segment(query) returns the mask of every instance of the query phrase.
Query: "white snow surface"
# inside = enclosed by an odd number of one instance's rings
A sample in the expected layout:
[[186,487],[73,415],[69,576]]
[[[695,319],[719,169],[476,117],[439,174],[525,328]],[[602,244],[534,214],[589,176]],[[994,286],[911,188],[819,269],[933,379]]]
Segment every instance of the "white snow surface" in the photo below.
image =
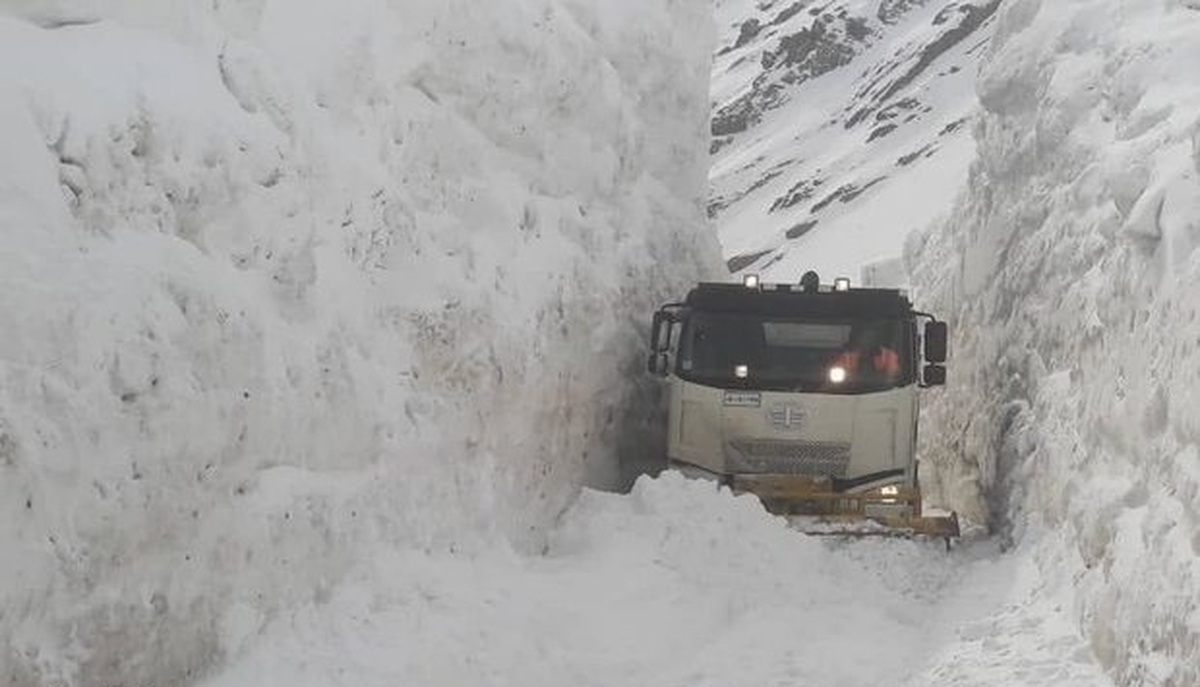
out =
[[[938,542],[809,538],[755,502],[669,472],[622,496],[578,487],[616,484],[616,457],[653,447],[654,391],[638,382],[647,313],[720,267],[703,219],[710,7],[680,0],[514,0],[493,4],[435,0],[181,2],[8,0],[0,17],[0,655],[0,685],[83,685],[818,685],[1200,685],[1200,365],[1200,219],[1200,14],[1194,0],[1006,1],[982,72],[970,184],[955,207],[950,189],[911,187],[925,217],[953,218],[907,241],[917,303],[952,320],[951,386],[938,395],[921,428],[929,496],[1003,536],[965,540],[948,554]],[[896,239],[868,232],[845,244],[863,261]]]
[[549,526],[585,483],[610,488],[618,481],[617,457],[653,443],[654,386],[641,374],[650,310],[721,266],[704,215],[711,13],[703,1],[512,0],[493,4],[461,0],[11,1],[0,4],[0,587],[0,685],[164,685],[189,683],[224,659],[233,636],[250,637],[280,609],[328,598],[343,575],[380,550],[449,551],[501,540],[518,551],[541,550]]
[[1069,611],[1099,660],[1120,685],[1200,685],[1200,111],[1200,5],[1190,0],[1163,2],[1010,0],[1003,5],[978,88],[983,110],[975,129],[978,151],[967,193],[945,225],[910,240],[907,253],[920,304],[951,319],[953,364],[948,390],[931,409],[921,448],[939,469],[922,473],[937,498],[980,520],[990,518],[998,529],[1030,548],[1040,568],[1074,586]]
[[[668,472],[656,480],[642,478],[628,496],[586,491],[538,557],[522,557],[502,548],[481,549],[468,555],[410,552],[377,556],[327,598],[305,604],[275,619],[227,671],[201,684],[205,687],[445,685],[788,685],[1006,686],[1051,684],[1070,687],[1096,687],[1107,684],[1062,610],[1051,605],[1064,591],[1047,587],[1025,556],[998,557],[994,544],[984,539],[947,554],[940,542],[821,540],[789,530],[784,519],[766,514],[755,497],[715,491],[712,483]],[[224,637],[236,647],[246,634],[235,621]]]

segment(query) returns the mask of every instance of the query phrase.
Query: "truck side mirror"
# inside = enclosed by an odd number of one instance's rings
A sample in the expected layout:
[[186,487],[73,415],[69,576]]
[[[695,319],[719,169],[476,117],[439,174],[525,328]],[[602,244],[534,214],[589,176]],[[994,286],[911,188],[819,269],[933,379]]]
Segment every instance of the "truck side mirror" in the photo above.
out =
[[651,339],[651,350],[656,353],[666,352],[669,347],[669,328],[664,326],[671,322],[671,319],[667,312],[660,310],[654,313],[652,326]]
[[947,360],[947,326],[945,322],[937,321],[931,321],[926,323],[924,330],[924,354],[926,363],[941,364]]
[[648,371],[652,374],[662,377],[666,377],[669,369],[669,358],[667,353],[663,352],[655,352],[650,354],[648,361]]
[[946,369],[943,365],[937,364],[926,365],[923,371],[923,386],[928,387],[943,386],[946,381]]

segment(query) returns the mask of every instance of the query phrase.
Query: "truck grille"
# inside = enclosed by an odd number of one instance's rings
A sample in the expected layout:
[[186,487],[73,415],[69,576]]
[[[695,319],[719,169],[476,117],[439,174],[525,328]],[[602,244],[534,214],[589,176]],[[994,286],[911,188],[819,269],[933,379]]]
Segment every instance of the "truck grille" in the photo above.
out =
[[784,474],[817,477],[845,477],[850,459],[850,443],[785,440],[743,440],[730,440],[727,455],[730,472],[741,473]]

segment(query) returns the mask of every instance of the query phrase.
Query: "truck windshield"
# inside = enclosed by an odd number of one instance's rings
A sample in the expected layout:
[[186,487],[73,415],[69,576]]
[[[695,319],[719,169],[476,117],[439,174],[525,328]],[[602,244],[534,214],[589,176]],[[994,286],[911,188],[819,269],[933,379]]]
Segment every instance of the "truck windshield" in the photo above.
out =
[[769,390],[812,391],[832,393],[862,393],[908,385],[914,382],[913,357],[915,328],[904,320],[817,321],[728,313],[694,312],[686,322],[679,343],[676,372],[681,378],[712,386]]

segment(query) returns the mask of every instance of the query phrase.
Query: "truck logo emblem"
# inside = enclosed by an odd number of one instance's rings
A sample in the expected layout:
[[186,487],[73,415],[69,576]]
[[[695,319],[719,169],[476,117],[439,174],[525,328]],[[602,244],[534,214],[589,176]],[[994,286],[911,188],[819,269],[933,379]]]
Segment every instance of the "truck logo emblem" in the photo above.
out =
[[783,429],[799,429],[806,418],[806,412],[801,408],[784,405],[773,405],[767,413],[767,417],[770,424],[776,428]]

